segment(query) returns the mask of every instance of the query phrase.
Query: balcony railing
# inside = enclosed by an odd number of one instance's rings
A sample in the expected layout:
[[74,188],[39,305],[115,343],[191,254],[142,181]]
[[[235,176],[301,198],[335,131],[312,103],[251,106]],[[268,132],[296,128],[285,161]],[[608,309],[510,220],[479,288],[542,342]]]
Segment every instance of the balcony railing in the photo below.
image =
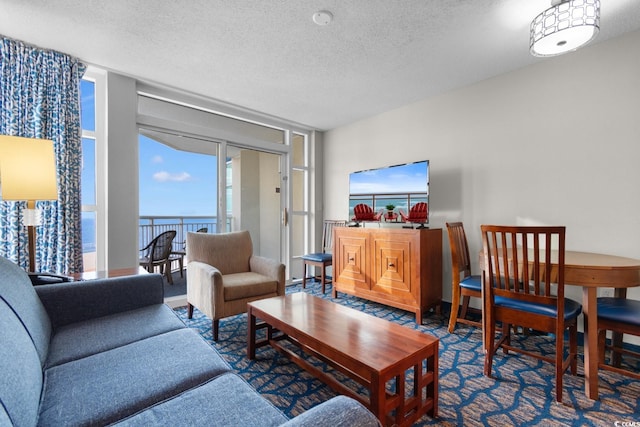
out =
[[[206,228],[208,233],[216,233],[217,229],[217,217],[183,216],[141,216],[139,219],[139,238],[140,248],[144,247],[156,236],[164,231],[175,230],[176,234],[173,243],[173,251],[185,251],[186,238],[187,232],[195,232],[202,228]],[[96,248],[95,237],[85,242],[83,240],[83,259],[85,272],[96,270]],[[226,231],[231,231],[231,224],[232,218],[228,215],[227,222]],[[84,227],[95,227],[94,223],[88,224],[83,224]],[[92,229],[93,233],[88,234],[95,236],[95,228]]]
[[[182,216],[178,217],[174,216],[140,216],[139,221],[139,240],[141,247],[145,247],[152,239],[161,233],[166,231],[173,230],[177,231],[173,243],[173,251],[184,251],[184,244],[185,246],[187,232],[195,232],[202,228],[206,228],[208,233],[215,233],[217,229],[217,217]],[[231,219],[227,217],[227,225],[226,229],[230,231],[230,223]]]

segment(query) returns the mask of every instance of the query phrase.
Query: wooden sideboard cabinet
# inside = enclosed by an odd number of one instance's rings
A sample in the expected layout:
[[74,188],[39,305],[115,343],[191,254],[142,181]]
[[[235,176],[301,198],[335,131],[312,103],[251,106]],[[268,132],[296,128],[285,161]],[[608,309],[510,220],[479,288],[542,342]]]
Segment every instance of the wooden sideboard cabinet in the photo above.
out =
[[416,313],[416,323],[422,323],[422,315],[432,308],[440,312],[442,296],[442,229],[411,229],[338,227],[334,229],[333,252],[333,297],[337,299],[338,291]]

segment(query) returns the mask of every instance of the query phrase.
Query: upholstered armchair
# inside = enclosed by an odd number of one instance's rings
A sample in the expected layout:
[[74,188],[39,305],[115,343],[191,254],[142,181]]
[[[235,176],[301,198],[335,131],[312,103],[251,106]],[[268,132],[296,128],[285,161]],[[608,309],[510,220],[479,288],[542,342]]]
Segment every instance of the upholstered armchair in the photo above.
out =
[[187,315],[191,318],[195,307],[212,319],[213,340],[218,341],[219,319],[246,312],[248,302],[285,294],[285,266],[277,261],[263,257],[254,255],[251,238],[248,230],[221,234],[188,233],[186,243],[187,273]]

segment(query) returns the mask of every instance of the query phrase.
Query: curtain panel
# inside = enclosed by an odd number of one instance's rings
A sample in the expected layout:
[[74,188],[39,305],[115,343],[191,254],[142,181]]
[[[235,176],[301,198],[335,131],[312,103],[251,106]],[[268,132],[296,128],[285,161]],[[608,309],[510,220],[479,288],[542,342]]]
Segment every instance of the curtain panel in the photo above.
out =
[[[79,88],[86,66],[77,59],[56,51],[41,49],[0,35],[0,134],[53,140],[57,165],[58,201],[38,201],[35,206],[42,211],[42,225],[36,227],[35,271],[46,271],[68,274],[82,271],[81,194],[80,190],[81,172],[81,134]],[[0,255],[12,260],[24,268],[28,267],[28,242],[27,227],[22,225],[22,213],[27,203],[2,201],[0,205]]]

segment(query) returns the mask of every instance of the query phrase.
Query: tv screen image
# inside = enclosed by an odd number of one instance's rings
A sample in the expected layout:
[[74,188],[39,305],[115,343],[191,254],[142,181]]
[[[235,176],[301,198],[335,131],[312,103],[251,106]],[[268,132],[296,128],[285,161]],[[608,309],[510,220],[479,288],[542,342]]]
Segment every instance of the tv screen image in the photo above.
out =
[[357,223],[372,221],[395,223],[418,224],[423,225],[428,223],[429,183],[429,160],[421,161],[366,170],[350,173],[349,180],[349,219]]

